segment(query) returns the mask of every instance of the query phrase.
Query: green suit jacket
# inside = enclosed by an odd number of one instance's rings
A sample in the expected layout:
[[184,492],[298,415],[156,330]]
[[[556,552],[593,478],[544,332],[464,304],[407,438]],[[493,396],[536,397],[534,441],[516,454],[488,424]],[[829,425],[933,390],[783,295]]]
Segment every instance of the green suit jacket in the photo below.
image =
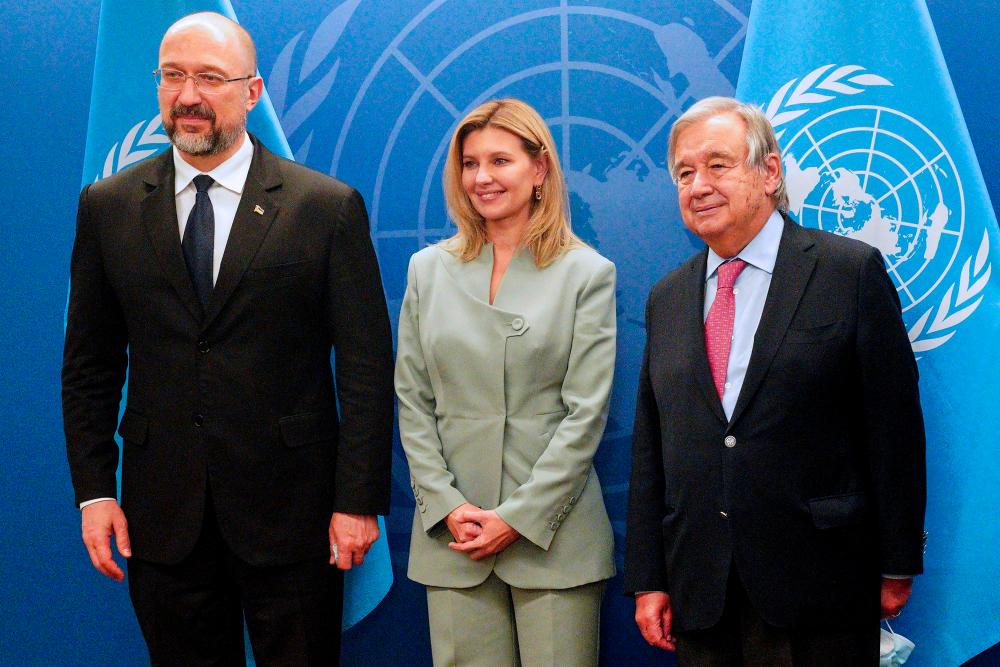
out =
[[[614,265],[589,248],[573,249],[542,270],[537,268],[529,251],[520,250],[510,262],[492,306],[488,299],[493,260],[493,245],[487,245],[477,259],[465,263],[437,245],[412,256],[399,326],[395,379],[399,405],[400,434],[409,464],[416,503],[410,549],[408,577],[425,585],[460,588],[479,585],[493,572],[512,587],[561,590],[614,576],[612,531],[592,461],[604,431],[614,368],[616,338]],[[495,511],[523,536],[498,554],[477,562],[447,547],[453,537],[443,519],[464,502]]]

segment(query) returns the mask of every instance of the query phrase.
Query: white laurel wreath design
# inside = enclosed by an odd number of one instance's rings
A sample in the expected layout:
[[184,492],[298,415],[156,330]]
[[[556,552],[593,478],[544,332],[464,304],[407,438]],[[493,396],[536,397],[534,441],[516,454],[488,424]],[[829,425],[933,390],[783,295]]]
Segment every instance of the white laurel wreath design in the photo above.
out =
[[161,145],[170,143],[168,137],[163,133],[159,131],[162,126],[160,115],[156,114],[153,118],[136,123],[129,131],[121,142],[115,143],[109,151],[105,159],[102,172],[95,177],[95,182],[111,175],[158,152]]
[[[337,76],[340,64],[338,57],[325,74],[293,102],[288,101],[293,56],[304,32],[299,32],[284,47],[277,58],[268,78],[267,84],[269,96],[285,135],[290,141],[292,136],[312,115],[327,97]],[[361,0],[346,0],[327,15],[317,28],[305,50],[296,82],[301,84],[312,74],[334,49],[346,26]],[[293,152],[296,161],[305,162],[315,132],[311,131]]]
[[[981,293],[989,281],[992,266],[988,262],[990,245],[988,234],[985,230],[974,263],[971,256],[967,258],[959,276],[958,282],[950,285],[938,306],[929,308],[913,325],[908,332],[912,347],[915,353],[925,352],[940,346],[949,340],[955,333],[954,329],[972,314],[984,299]],[[928,320],[935,310],[937,311],[927,327]]]
[[769,102],[765,112],[776,131],[777,138],[781,138],[785,129],[777,130],[780,126],[793,120],[806,113],[809,109],[789,109],[789,107],[810,106],[833,100],[837,94],[854,95],[865,91],[868,86],[893,86],[891,82],[880,76],[869,73],[861,73],[865,68],[858,65],[847,65],[838,67],[819,81],[835,65],[829,64],[815,69],[800,80],[792,79],[779,88]]
[[[989,281],[991,266],[988,260],[990,247],[988,234],[985,230],[974,263],[972,257],[967,257],[957,281],[949,286],[940,302],[923,313],[907,331],[914,354],[926,352],[945,344],[956,332],[956,328],[974,312],[983,300],[981,293]],[[855,95],[873,86],[893,86],[891,82],[883,77],[864,72],[864,67],[857,65],[836,66],[830,63],[815,69],[800,79],[793,79],[782,85],[769,101],[765,112],[780,139],[787,128],[778,128],[800,117],[816,105],[835,99],[837,95]]]

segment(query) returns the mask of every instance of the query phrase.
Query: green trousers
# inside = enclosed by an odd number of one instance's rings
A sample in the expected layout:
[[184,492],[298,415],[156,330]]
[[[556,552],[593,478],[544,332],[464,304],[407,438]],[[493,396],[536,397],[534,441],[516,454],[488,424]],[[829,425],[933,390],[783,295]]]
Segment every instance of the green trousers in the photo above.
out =
[[514,588],[493,574],[481,584],[470,589],[427,587],[430,632],[434,667],[517,667],[594,667],[598,664],[600,609],[605,582],[600,581],[568,589],[540,590]]

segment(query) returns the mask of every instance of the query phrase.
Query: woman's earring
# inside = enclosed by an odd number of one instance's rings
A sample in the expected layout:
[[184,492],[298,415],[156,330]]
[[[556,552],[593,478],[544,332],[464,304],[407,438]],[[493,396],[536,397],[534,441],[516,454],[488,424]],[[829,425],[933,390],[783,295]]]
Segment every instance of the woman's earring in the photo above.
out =
[[534,196],[536,200],[540,201],[542,198],[542,185],[536,185],[535,188]]

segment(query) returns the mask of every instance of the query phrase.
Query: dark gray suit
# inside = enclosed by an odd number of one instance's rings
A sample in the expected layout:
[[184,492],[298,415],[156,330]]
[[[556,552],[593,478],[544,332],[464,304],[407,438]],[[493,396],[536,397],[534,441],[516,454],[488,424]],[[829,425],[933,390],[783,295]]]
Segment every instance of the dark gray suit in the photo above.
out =
[[626,591],[669,591],[675,631],[699,630],[715,625],[722,615],[730,572],[734,567],[754,607],[768,624],[782,628],[837,624],[878,617],[880,574],[920,574],[922,566],[922,526],[925,500],[924,433],[917,388],[917,370],[900,314],[899,301],[878,251],[862,243],[802,227],[786,218],[772,278],[745,379],[731,419],[727,422],[711,378],[704,343],[704,290],[707,250],[696,255],[652,288],[646,311],[647,345],[638,391],[625,573]]

